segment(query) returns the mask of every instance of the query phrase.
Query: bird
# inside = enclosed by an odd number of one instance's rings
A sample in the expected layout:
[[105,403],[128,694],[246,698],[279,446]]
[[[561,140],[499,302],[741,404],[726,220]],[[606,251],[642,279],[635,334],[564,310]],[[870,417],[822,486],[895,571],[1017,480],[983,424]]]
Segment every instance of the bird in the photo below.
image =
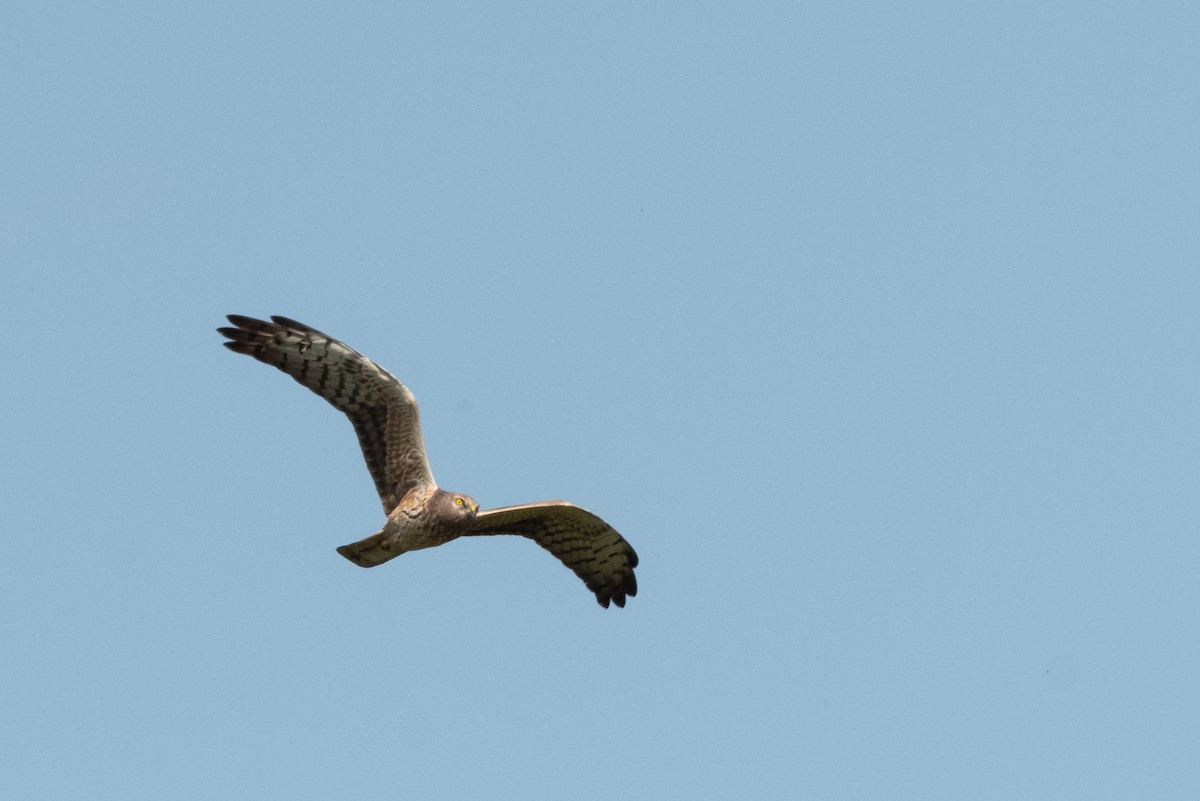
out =
[[601,607],[624,607],[627,599],[638,594],[635,573],[639,558],[632,547],[615,529],[596,514],[564,500],[551,500],[482,510],[472,496],[439,488],[433,477],[423,441],[416,399],[411,391],[384,368],[342,342],[310,326],[282,316],[271,316],[270,321],[232,314],[226,316],[231,326],[218,328],[228,349],[274,366],[325,399],[350,419],[387,518],[381,530],[366,538],[337,548],[338,553],[362,568],[378,566],[406,552],[437,546],[464,536],[517,535],[531,539],[573,571],[594,594]]

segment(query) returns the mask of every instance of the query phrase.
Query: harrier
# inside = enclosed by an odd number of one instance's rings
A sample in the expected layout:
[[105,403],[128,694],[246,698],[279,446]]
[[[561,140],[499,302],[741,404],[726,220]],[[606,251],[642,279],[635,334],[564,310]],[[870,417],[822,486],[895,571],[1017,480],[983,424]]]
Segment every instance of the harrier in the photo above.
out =
[[531,538],[576,573],[605,609],[612,603],[624,608],[626,598],[637,594],[635,573],[639,558],[625,539],[599,516],[565,501],[548,501],[483,510],[471,497],[438,488],[428,464],[420,427],[416,400],[410,390],[380,366],[333,337],[286,317],[272,316],[271,322],[229,314],[231,326],[217,329],[227,340],[225,347],[280,369],[345,413],[352,423],[388,519],[380,531],[363,540],[337,548],[339,553],[361,567],[375,567],[405,552],[440,545],[462,536],[509,534]]

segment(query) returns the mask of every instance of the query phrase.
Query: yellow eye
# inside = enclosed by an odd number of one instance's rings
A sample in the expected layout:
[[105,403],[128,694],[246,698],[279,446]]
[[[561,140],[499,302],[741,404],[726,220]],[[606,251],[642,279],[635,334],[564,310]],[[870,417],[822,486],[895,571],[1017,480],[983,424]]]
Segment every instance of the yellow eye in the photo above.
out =
[[461,506],[464,504],[464,500],[460,497],[455,499],[455,503],[457,506]]

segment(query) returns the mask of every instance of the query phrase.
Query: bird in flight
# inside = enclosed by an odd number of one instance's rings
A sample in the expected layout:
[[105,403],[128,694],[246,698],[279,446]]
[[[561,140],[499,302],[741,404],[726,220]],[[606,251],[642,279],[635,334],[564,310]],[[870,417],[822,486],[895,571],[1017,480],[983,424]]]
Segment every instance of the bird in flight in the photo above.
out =
[[634,571],[639,559],[627,541],[599,516],[565,501],[555,500],[482,510],[471,496],[440,489],[432,476],[423,443],[416,400],[410,390],[383,368],[345,344],[317,330],[284,316],[272,316],[270,322],[238,315],[226,317],[233,326],[216,329],[227,339],[225,347],[280,369],[345,413],[352,423],[387,517],[381,530],[367,538],[338,548],[338,552],[360,567],[375,567],[405,552],[440,545],[463,536],[510,534],[530,538],[574,571],[605,609],[613,602],[619,607],[638,592]]

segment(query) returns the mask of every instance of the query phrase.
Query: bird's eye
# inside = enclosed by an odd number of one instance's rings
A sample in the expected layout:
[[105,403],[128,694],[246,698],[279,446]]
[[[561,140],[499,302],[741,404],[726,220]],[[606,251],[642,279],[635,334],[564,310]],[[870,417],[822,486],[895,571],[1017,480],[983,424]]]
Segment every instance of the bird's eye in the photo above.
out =
[[455,503],[457,506],[461,506],[464,504],[464,500],[460,497],[455,499]]

